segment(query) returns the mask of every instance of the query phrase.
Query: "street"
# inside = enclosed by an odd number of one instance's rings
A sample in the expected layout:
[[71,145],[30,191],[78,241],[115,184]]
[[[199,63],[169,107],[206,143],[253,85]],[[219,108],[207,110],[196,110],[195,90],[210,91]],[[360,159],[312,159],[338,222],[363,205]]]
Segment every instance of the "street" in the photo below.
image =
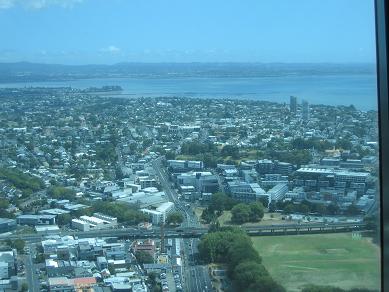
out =
[[[186,239],[183,239],[184,262],[184,286],[186,287],[186,291],[203,292],[212,291],[212,285],[207,266],[197,265],[197,257],[198,253],[197,246],[200,240],[197,238],[190,238]],[[187,207],[179,200],[175,190],[172,189],[168,174],[165,168],[161,166],[161,162],[162,158],[158,158],[153,162],[153,166],[159,179],[163,189],[167,195],[170,201],[174,203],[177,210],[178,210],[184,215],[184,221],[181,226],[188,229],[201,227],[201,225],[192,209]]]
[[34,266],[33,255],[34,257],[36,253],[35,249],[35,245],[31,243],[27,245],[28,249],[27,248],[27,253],[24,258],[25,264],[26,277],[28,285],[29,291],[32,292],[37,292],[39,291],[40,283],[36,268]]
[[184,260],[185,269],[184,274],[185,282],[184,284],[188,291],[199,291],[201,292],[212,291],[212,285],[207,266],[197,264],[197,255],[198,253],[197,246],[199,242],[199,239],[195,239],[183,239],[184,255],[185,253]]

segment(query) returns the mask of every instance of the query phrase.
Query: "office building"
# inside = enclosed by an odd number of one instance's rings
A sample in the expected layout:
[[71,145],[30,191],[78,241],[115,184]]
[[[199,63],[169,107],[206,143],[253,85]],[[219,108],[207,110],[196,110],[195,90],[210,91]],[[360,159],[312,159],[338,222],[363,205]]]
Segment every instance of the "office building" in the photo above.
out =
[[305,100],[303,100],[302,103],[302,119],[305,121],[309,120],[309,103]]
[[296,114],[297,110],[297,97],[293,96],[290,96],[290,111],[292,114]]

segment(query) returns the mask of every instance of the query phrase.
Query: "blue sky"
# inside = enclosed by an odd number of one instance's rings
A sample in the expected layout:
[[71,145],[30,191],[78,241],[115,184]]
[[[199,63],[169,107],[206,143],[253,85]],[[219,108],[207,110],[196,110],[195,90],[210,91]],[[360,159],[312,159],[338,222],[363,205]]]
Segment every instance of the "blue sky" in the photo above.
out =
[[373,0],[0,0],[0,62],[24,61],[72,64],[110,64],[119,62],[298,62],[375,62],[374,7]]

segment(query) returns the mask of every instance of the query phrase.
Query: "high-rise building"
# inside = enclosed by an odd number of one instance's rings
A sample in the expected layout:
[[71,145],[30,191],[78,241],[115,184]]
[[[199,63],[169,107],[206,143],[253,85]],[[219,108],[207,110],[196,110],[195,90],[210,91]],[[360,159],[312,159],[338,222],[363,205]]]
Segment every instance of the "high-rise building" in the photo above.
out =
[[290,96],[290,112],[294,114],[296,114],[297,110],[297,97],[293,96]]
[[302,118],[305,122],[306,121],[309,119],[309,103],[305,100],[303,100],[302,103]]

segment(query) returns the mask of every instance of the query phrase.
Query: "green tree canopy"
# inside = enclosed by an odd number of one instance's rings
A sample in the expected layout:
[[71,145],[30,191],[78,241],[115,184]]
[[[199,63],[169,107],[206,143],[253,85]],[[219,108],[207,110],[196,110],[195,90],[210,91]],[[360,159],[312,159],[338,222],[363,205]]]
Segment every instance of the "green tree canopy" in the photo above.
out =
[[135,254],[135,256],[137,260],[140,264],[144,264],[153,263],[154,261],[153,257],[147,252],[143,251],[137,251]]
[[182,223],[184,218],[183,219],[183,215],[179,212],[172,212],[167,215],[166,222],[168,224],[174,224],[178,225]]
[[251,209],[249,205],[242,203],[235,205],[231,210],[232,218],[231,216],[231,221],[236,224],[241,224],[250,221]]

